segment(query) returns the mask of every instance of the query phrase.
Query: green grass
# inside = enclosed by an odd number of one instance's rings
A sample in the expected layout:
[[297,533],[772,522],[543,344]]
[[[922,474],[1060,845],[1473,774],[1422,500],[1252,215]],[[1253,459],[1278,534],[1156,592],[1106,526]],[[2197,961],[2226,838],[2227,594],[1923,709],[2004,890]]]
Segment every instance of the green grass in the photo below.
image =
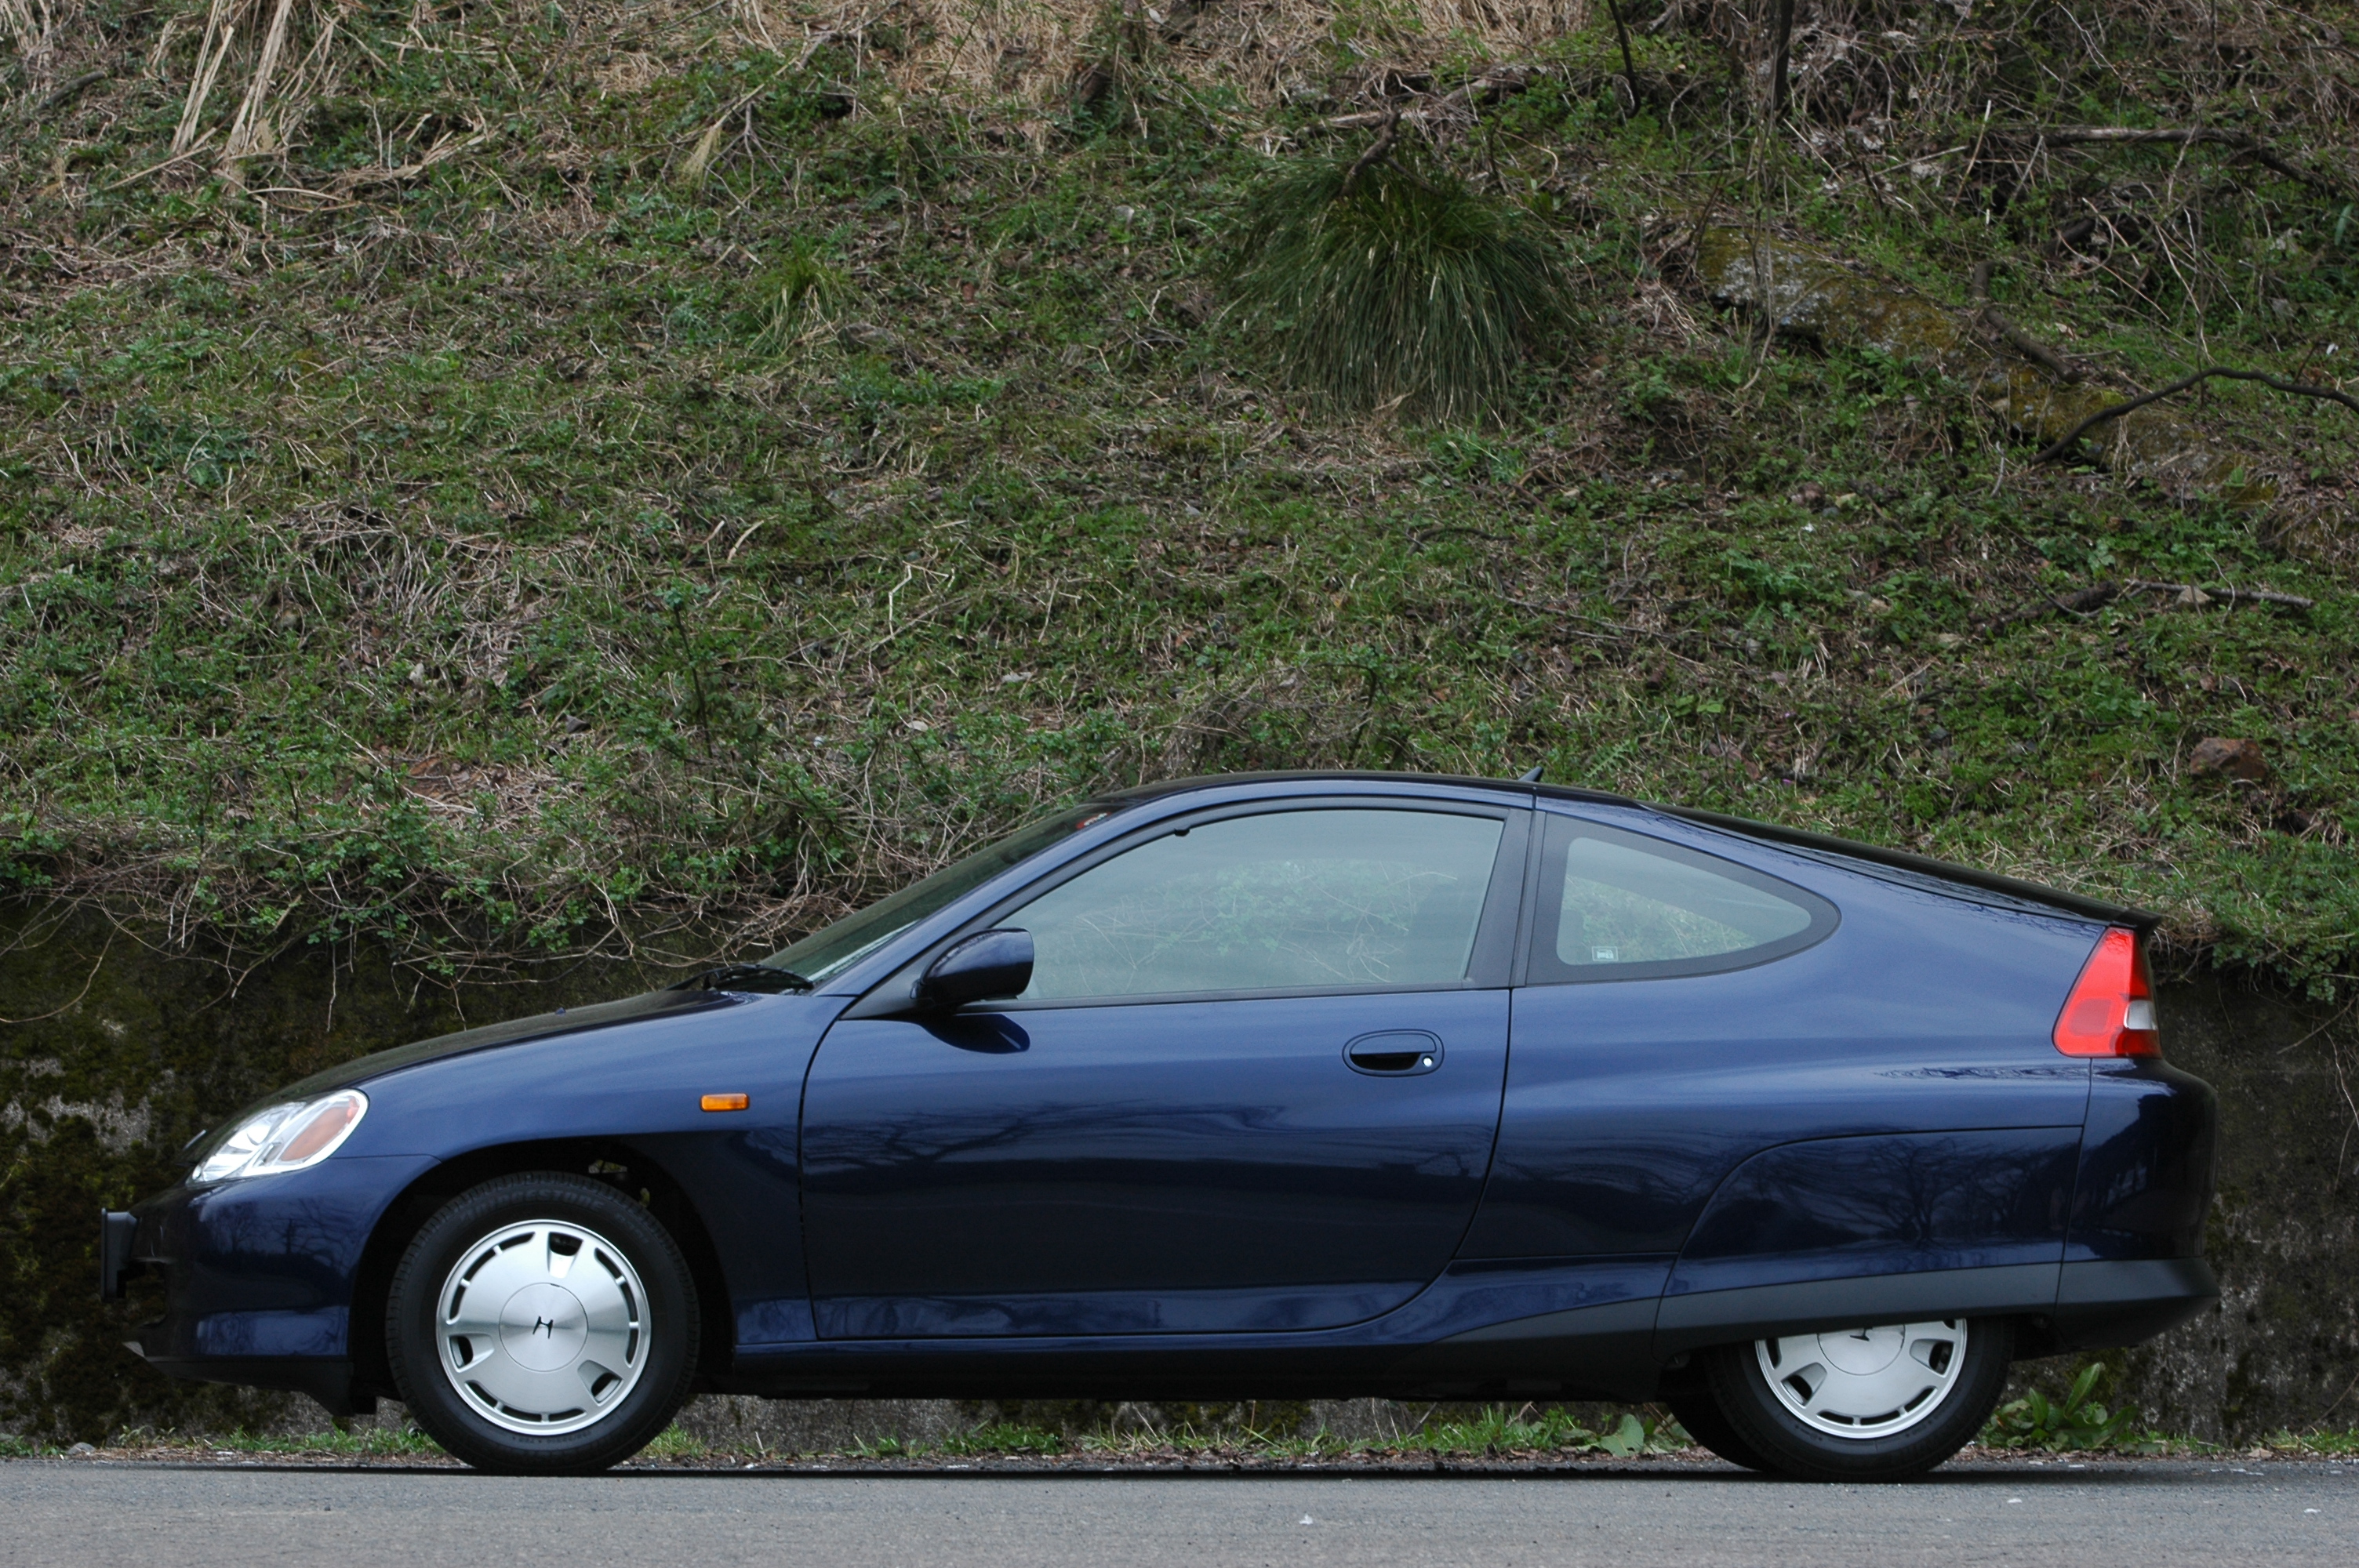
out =
[[114,1441],[129,1446],[262,1455],[377,1458],[433,1457],[444,1454],[441,1446],[412,1425],[388,1429],[339,1430],[299,1434],[258,1433],[236,1428],[218,1434],[185,1435],[180,1433],[127,1434]]
[[2271,1434],[2265,1445],[2272,1451],[2290,1456],[2343,1458],[2359,1455],[2359,1429],[2324,1430],[2298,1433],[2283,1431]]
[[[2204,149],[2203,270],[2162,288],[2169,257],[2082,267],[2049,245],[2053,214],[2179,167],[2179,148],[2107,149],[1986,221],[1989,184],[1885,189],[1698,110],[1623,115],[1598,30],[1564,43],[1561,67],[1429,158],[1432,189],[1467,189],[1562,265],[1565,330],[1498,386],[1495,428],[1364,423],[1299,409],[1223,306],[1222,248],[1277,180],[1325,178],[1364,142],[1321,130],[1322,113],[1142,75],[1122,111],[1033,120],[1022,106],[908,95],[841,44],[773,56],[731,40],[725,17],[636,14],[589,53],[524,16],[420,19],[433,51],[397,49],[371,17],[290,166],[256,185],[327,185],[377,157],[382,126],[494,124],[495,142],[331,202],[237,192],[192,166],[116,185],[162,155],[180,98],[129,65],[0,150],[0,207],[24,242],[0,262],[0,885],[72,895],[247,951],[363,936],[443,971],[693,926],[683,945],[759,948],[1004,829],[1045,801],[1172,773],[1288,764],[1521,772],[1835,830],[2161,907],[2180,955],[2259,965],[2331,992],[2359,946],[2359,724],[2351,553],[2340,529],[2359,420],[2233,388],[2189,409],[2281,482],[2265,514],[2024,461],[1959,384],[1880,356],[1771,342],[1682,291],[1677,224],[1707,201],[1813,233],[1955,299],[1976,259],[1997,259],[1995,296],[2036,330],[2150,384],[2202,354],[2325,375],[2359,337],[2351,229],[2304,189]],[[2136,597],[2091,616],[2008,617],[2048,595],[2126,577],[2267,587],[2316,598],[2309,615]],[[2085,77],[2075,120],[2170,108],[2126,29],[2114,73]],[[2256,788],[2190,778],[2186,751],[2212,733],[2259,740],[2275,773]],[[1645,44],[1649,72],[1718,70],[1686,37]],[[89,46],[144,59],[170,5]],[[657,62],[649,83],[607,92],[594,73],[626,49]],[[738,103],[699,184],[671,172]],[[511,76],[487,38],[531,54],[541,79]],[[2347,126],[2286,123],[2325,153]],[[1973,139],[1928,113],[1926,147]]]
[[[1016,1422],[989,1422],[931,1443],[889,1436],[855,1444],[839,1454],[787,1454],[766,1445],[715,1448],[674,1424],[643,1449],[637,1458],[679,1462],[837,1457],[859,1460],[929,1460],[974,1457],[1240,1455],[1277,1461],[1336,1460],[1412,1454],[1466,1458],[1593,1455],[1617,1459],[1689,1452],[1693,1444],[1675,1422],[1650,1410],[1573,1413],[1561,1408],[1501,1405],[1451,1419],[1419,1422],[1397,1438],[1342,1439],[1321,1430],[1306,1434],[1265,1433],[1246,1427],[1196,1428],[1183,1423],[1158,1432],[1091,1430],[1069,1433]],[[2129,1410],[2113,1423],[2082,1407],[2038,1430],[2028,1430],[2022,1400],[2001,1411],[1981,1440],[1984,1446],[2024,1453],[2099,1453],[2122,1456],[2198,1455],[2223,1452],[2220,1445],[2139,1427]],[[440,1447],[413,1427],[274,1436],[238,1432],[210,1437],[163,1436],[117,1440],[134,1447],[248,1454],[390,1459],[440,1457]],[[2345,1458],[2359,1455],[2359,1430],[2271,1433],[2250,1452],[2289,1458]],[[0,1458],[58,1457],[63,1447],[0,1433]]]
[[675,1423],[665,1430],[640,1451],[639,1456],[662,1459],[704,1458],[711,1451],[705,1443]]

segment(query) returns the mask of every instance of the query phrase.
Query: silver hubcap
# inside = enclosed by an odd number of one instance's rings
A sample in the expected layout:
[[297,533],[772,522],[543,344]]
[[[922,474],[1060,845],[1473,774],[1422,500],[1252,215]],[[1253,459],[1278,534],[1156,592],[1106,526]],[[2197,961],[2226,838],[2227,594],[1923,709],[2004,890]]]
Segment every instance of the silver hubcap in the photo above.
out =
[[1825,1332],[1756,1342],[1756,1356],[1767,1386],[1789,1412],[1812,1429],[1840,1437],[1864,1440],[1887,1436],[1917,1425],[1940,1407],[1957,1384],[1966,1347],[1967,1327],[1963,1319]]
[[620,1406],[640,1376],[648,1353],[650,1325],[646,1292],[631,1263],[619,1249],[586,1227],[553,1220],[533,1220],[501,1227],[471,1246],[447,1277],[437,1299],[439,1356],[444,1375],[463,1400],[482,1418],[512,1432],[547,1435],[578,1431],[594,1424]]

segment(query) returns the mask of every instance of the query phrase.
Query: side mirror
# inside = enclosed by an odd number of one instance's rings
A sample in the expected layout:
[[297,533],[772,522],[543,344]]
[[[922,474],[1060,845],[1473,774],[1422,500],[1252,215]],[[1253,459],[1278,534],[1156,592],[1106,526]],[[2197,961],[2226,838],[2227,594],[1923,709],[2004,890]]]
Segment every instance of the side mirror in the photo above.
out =
[[1020,929],[996,929],[975,934],[957,943],[934,961],[916,986],[913,1000],[920,1009],[949,1011],[973,1002],[1017,996],[1030,984],[1036,955],[1030,933]]

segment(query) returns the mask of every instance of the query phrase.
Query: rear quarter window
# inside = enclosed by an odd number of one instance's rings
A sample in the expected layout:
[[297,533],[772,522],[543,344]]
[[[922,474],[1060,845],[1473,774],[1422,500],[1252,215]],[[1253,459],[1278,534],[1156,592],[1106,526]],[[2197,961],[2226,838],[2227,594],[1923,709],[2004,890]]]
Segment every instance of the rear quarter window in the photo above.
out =
[[1834,905],[1815,893],[1732,861],[1657,839],[1571,817],[1550,815],[1545,835],[1527,982],[1559,983],[1699,974],[1760,964],[1804,949],[1831,934],[1840,920]]

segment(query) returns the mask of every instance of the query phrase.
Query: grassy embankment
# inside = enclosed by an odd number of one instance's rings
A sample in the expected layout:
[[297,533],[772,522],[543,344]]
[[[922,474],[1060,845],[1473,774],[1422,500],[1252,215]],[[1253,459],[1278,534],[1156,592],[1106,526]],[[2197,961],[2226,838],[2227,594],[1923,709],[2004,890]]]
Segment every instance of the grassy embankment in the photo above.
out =
[[[2279,493],[2257,511],[2048,464],[1924,366],[1771,339],[1686,290],[1682,245],[1707,210],[1811,236],[1962,305],[1978,262],[2008,315],[2125,387],[2224,362],[2332,383],[2359,347],[2353,81],[2349,7],[2217,9],[2203,49],[2169,5],[1976,14],[1887,5],[1844,54],[1807,27],[1796,52],[1801,134],[1777,132],[1729,92],[1713,11],[1633,36],[1643,105],[1628,114],[1610,25],[1439,39],[1382,12],[1288,13],[1295,55],[1233,48],[1216,6],[1178,44],[1077,11],[978,67],[1033,11],[897,6],[865,27],[777,5],[353,8],[316,55],[322,10],[297,7],[257,153],[223,164],[266,14],[255,5],[177,164],[204,10],[104,0],[63,12],[45,55],[0,55],[0,877],[248,947],[365,935],[436,966],[640,941],[758,946],[1011,824],[1045,800],[1179,771],[1339,764],[1549,776],[1838,830],[2167,908],[2180,950],[2267,963],[2321,988],[2350,968],[2359,899],[2346,834],[2359,810],[2350,485],[2359,420],[2331,406],[2218,383],[2183,406]],[[1436,92],[1503,58],[1543,67],[1527,89],[1446,124],[1431,158],[1542,212],[1575,270],[1572,320],[1522,370],[1499,424],[1440,428],[1332,416],[1280,389],[1219,306],[1228,218],[1274,166],[1356,154],[1372,132],[1325,127],[1393,81]],[[2014,126],[2223,124],[2266,135],[2306,185],[2225,144],[2026,147]],[[2052,595],[2130,578],[2297,592],[2310,612],[2128,595],[2094,614],[2016,614]],[[2258,741],[2273,771],[2258,784],[2190,777],[2189,749],[2211,734]]]

